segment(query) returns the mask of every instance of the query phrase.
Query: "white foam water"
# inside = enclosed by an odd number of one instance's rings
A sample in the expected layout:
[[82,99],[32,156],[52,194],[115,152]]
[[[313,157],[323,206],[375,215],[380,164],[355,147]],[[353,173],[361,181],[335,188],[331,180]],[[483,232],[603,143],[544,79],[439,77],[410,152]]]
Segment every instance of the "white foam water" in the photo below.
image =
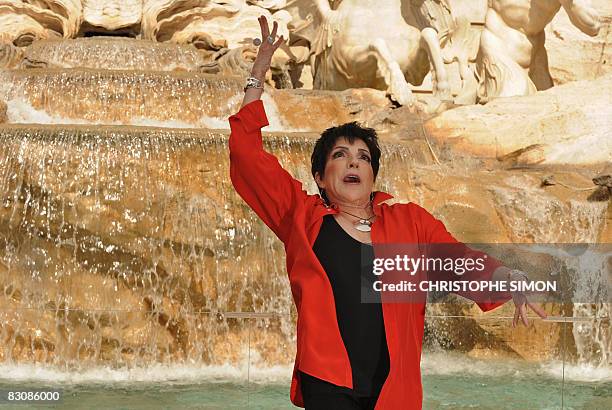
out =
[[[290,382],[293,365],[262,367],[257,366],[243,367],[227,365],[159,364],[143,367],[113,369],[108,367],[96,367],[80,370],[65,370],[38,364],[1,364],[0,369],[0,381],[15,382],[36,382],[62,384],[152,383],[161,382],[190,383],[227,381],[232,382],[246,381],[264,384],[284,384]],[[423,376],[460,374],[473,376],[500,377],[520,377],[544,375],[554,379],[581,382],[612,382],[612,374],[608,368],[597,368],[587,365],[570,365],[557,361],[546,363],[528,363],[518,360],[490,360],[470,358],[466,356],[447,352],[423,353],[421,368]]]
[[[176,120],[164,121],[140,117],[133,117],[128,124],[116,121],[93,121],[76,118],[67,118],[60,116],[50,114],[43,110],[36,109],[29,103],[22,99],[12,99],[7,102],[7,115],[9,123],[18,124],[43,124],[47,125],[54,124],[87,125],[122,125],[147,126],[165,128],[194,128],[194,124]],[[206,119],[201,120],[205,123]]]
[[424,353],[422,358],[421,367],[423,375],[446,375],[461,374],[485,376],[493,378],[505,376],[518,377],[544,375],[554,379],[581,382],[612,382],[612,373],[609,367],[596,367],[592,365],[573,365],[559,361],[553,361],[542,363],[533,363],[525,362],[519,359],[515,360],[509,359],[499,360],[477,359],[455,353],[445,352],[436,352],[432,353]]
[[174,364],[170,365],[159,364],[143,367],[114,369],[107,367],[95,367],[79,370],[62,370],[54,367],[37,364],[2,364],[0,368],[1,380],[13,382],[40,382],[64,384],[115,383],[119,382],[126,383],[143,383],[174,381],[189,382],[212,380],[231,380],[246,379],[247,369],[229,365],[211,366],[185,365]]
[[607,383],[612,382],[612,372],[609,367],[597,367],[588,364],[572,365],[565,363],[565,367],[561,361],[557,361],[553,362],[547,363],[540,365],[546,374],[555,378],[560,378],[560,375],[564,375],[564,379],[566,380],[578,382],[603,382]]
[[[153,118],[139,117],[132,117],[129,122],[111,121],[95,121],[78,118],[67,118],[60,116],[50,114],[44,110],[34,108],[30,103],[20,97],[6,101],[8,123],[17,124],[58,124],[81,125],[115,125],[144,126],[162,128],[195,128],[218,129],[229,129],[228,117],[214,117],[204,116],[200,118],[195,122],[189,122],[178,120],[158,120]],[[274,101],[269,95],[265,94],[261,97],[264,102],[267,116],[269,121],[269,126],[265,127],[265,131],[274,132],[304,132],[308,129],[299,129],[287,126],[283,121]],[[238,95],[233,100],[237,99]]]

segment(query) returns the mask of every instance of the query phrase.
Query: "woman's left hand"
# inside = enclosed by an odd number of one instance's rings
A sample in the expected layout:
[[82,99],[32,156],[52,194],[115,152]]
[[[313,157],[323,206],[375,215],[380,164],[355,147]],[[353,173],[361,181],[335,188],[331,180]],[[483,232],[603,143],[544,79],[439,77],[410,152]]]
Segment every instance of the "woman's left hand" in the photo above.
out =
[[[531,292],[511,292],[514,304],[515,304],[515,310],[512,324],[514,329],[521,321],[527,327],[529,323],[527,317],[527,306],[532,310],[540,317],[544,319],[547,315],[543,308],[538,304],[529,301],[528,294]],[[519,274],[517,279],[511,278],[511,281],[515,281],[528,282],[527,276]]]

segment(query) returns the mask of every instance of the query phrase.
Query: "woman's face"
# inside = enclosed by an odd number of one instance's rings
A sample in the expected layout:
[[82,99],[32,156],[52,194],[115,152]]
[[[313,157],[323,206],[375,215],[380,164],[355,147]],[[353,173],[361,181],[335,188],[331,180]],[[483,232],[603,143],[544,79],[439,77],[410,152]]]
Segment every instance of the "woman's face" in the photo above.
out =
[[326,161],[323,179],[318,172],[315,175],[315,179],[318,185],[325,190],[329,200],[333,202],[338,201],[346,203],[362,203],[368,201],[373,187],[374,179],[373,170],[371,164],[371,154],[365,142],[356,138],[351,145],[346,138],[342,137],[337,140]]

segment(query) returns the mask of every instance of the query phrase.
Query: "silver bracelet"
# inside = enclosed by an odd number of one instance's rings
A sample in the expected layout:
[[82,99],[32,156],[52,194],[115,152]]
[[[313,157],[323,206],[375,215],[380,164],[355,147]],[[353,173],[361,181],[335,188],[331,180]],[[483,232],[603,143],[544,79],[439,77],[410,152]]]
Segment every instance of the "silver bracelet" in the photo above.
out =
[[243,91],[247,92],[245,91],[250,88],[263,89],[262,81],[261,81],[255,77],[251,76],[248,76],[246,80],[246,84]]

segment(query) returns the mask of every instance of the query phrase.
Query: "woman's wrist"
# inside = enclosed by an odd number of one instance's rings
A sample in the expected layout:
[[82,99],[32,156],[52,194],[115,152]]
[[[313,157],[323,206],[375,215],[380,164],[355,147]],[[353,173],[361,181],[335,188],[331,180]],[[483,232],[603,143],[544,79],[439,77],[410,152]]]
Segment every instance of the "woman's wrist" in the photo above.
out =
[[250,75],[250,76],[255,78],[261,82],[263,83],[265,80],[265,74],[262,74],[252,71]]
[[269,68],[269,66],[261,66],[256,63],[255,62],[251,70],[251,76],[252,76],[260,80],[260,81],[264,81],[265,79],[266,74]]
[[505,281],[509,282],[520,281],[527,280],[525,281],[530,281],[528,275],[524,272],[520,270],[516,269],[512,269],[505,266],[500,266],[494,271],[493,278],[492,276],[493,281]]
[[508,275],[508,280],[511,281],[525,281],[529,282],[530,280],[527,274],[524,272],[520,270],[516,269],[512,269]]
[[494,272],[492,276],[492,280],[495,282],[507,281],[508,279],[508,274],[513,270],[503,265],[497,268]]

